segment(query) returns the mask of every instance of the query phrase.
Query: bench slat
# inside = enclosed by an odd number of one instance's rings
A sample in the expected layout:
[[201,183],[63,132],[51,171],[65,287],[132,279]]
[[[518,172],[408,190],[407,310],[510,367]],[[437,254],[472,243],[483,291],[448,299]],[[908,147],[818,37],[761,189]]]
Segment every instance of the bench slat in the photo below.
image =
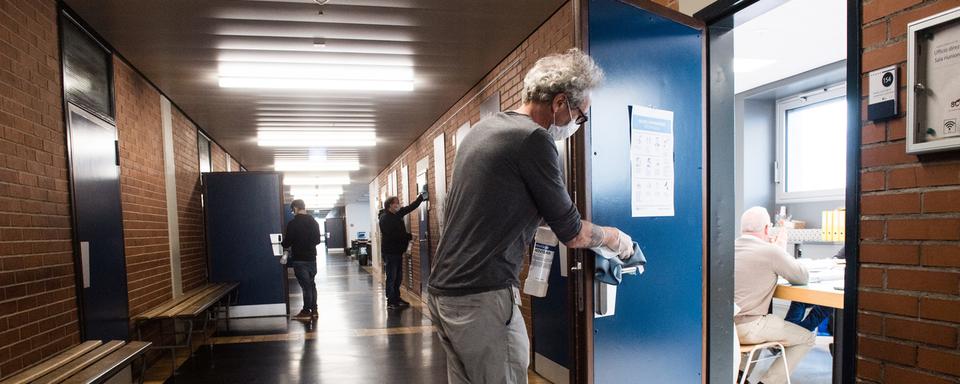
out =
[[133,317],[134,321],[148,320],[156,317],[186,300],[187,300],[202,292],[207,287],[205,286],[188,291],[178,298],[171,299],[147,311]]
[[108,342],[93,350],[73,360],[50,373],[42,377],[38,380],[32,382],[32,384],[45,384],[58,383],[62,381],[92,364],[123,346],[125,341],[114,340]]
[[144,354],[151,343],[138,341],[133,341],[128,343],[118,350],[99,360],[63,382],[71,384],[87,384],[96,383],[110,377],[122,369],[134,359]]
[[70,348],[15,375],[1,381],[0,384],[21,384],[30,382],[56,369],[60,366],[71,361],[84,354],[94,349],[101,344],[101,341],[94,340],[87,341],[76,346]]
[[218,288],[204,297],[198,300],[191,305],[182,309],[177,315],[179,317],[194,317],[207,310],[226,296],[238,286],[238,283],[223,283],[218,284]]
[[191,305],[197,301],[205,297],[210,293],[218,289],[218,285],[214,285],[210,284],[212,285],[205,286],[203,290],[199,293],[193,296],[188,299],[182,301],[177,305],[155,317],[160,318],[169,318],[174,317],[181,311],[185,308]]

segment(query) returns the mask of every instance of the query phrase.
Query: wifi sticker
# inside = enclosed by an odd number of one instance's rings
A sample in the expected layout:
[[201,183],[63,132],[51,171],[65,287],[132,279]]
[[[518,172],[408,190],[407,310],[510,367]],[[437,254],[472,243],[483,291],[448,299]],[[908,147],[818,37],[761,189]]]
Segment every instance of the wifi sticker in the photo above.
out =
[[957,135],[958,133],[957,119],[948,119],[944,120],[943,127],[943,136],[953,135]]

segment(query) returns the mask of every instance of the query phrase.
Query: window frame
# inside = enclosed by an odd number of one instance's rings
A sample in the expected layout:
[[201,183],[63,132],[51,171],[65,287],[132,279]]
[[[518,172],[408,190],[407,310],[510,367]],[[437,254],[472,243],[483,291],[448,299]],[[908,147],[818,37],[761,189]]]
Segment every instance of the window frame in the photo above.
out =
[[[846,188],[810,191],[796,192],[787,192],[786,187],[787,168],[786,155],[786,116],[788,111],[836,99],[845,100],[847,93],[845,81],[817,89],[776,100],[776,158],[774,166],[774,181],[776,188],[775,200],[777,204],[831,201],[844,201]],[[846,124],[846,119],[842,122]]]

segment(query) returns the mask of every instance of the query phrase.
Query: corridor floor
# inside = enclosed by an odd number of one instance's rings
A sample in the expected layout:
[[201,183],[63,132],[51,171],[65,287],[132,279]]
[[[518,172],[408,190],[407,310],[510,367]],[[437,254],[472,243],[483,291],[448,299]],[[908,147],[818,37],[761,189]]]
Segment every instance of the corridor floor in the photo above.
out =
[[[212,339],[214,354],[207,345],[200,347],[195,354],[180,366],[176,375],[167,379],[165,383],[406,383],[446,383],[445,355],[431,321],[424,313],[426,309],[410,298],[405,298],[414,305],[405,310],[386,310],[381,282],[342,253],[328,252],[320,245],[317,276],[319,319],[311,322],[292,320],[282,317],[247,318],[231,320],[229,332],[221,325]],[[290,272],[290,310],[294,313],[301,309],[302,299],[299,287]],[[531,372],[531,383],[546,383]]]

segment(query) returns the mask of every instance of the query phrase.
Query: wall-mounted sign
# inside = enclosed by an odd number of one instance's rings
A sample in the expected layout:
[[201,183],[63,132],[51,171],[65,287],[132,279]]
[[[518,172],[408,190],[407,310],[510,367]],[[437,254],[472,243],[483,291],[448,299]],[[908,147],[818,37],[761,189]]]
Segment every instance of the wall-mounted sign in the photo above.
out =
[[960,76],[960,7],[908,24],[908,58],[907,127],[907,152],[916,154],[949,150],[960,148]]
[[895,117],[899,114],[898,107],[898,96],[899,84],[897,74],[897,66],[895,65],[870,72],[869,77],[869,90],[867,116],[867,120],[875,121],[887,119]]

